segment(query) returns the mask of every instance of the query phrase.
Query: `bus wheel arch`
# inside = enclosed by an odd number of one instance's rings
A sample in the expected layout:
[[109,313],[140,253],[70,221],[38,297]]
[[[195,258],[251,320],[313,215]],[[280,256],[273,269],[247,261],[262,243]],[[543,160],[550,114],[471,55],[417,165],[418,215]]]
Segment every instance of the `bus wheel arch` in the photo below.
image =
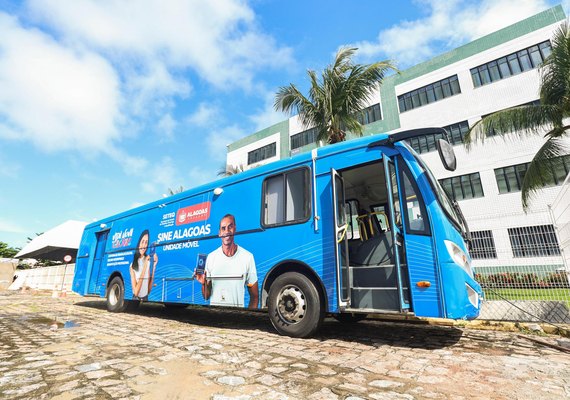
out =
[[122,276],[119,272],[115,271],[110,276],[107,283],[106,296],[106,302],[107,310],[111,312],[123,312],[126,310],[133,311],[141,302],[127,300],[125,297],[125,291],[124,280]]
[[298,272],[308,277],[316,287],[323,302],[324,310],[328,310],[328,299],[324,285],[319,276],[315,273],[313,269],[303,262],[295,260],[286,260],[277,264],[267,273],[263,283],[261,297],[261,307],[263,308],[267,307],[267,301],[270,288],[274,281],[281,275],[287,272]]
[[123,278],[118,274],[110,277],[106,292],[106,302],[107,310],[111,312],[122,312],[126,310],[127,303],[125,300],[125,292]]
[[318,330],[324,318],[326,306],[326,299],[322,286],[318,277],[309,272],[308,268],[298,264],[289,264],[272,272],[264,284],[264,293],[271,322],[280,334],[296,337],[309,337]]

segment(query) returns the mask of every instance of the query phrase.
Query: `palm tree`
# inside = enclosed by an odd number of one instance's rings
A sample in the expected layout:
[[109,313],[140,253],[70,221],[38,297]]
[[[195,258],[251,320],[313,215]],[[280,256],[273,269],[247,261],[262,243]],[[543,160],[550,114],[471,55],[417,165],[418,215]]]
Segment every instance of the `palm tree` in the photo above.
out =
[[244,171],[244,169],[243,165],[234,166],[232,165],[224,165],[218,170],[217,175],[221,177],[224,177],[234,175],[240,173]]
[[563,141],[568,132],[570,125],[564,125],[564,119],[570,117],[570,34],[567,23],[563,23],[556,32],[552,40],[552,51],[539,68],[540,76],[540,102],[504,110],[494,113],[477,122],[466,135],[464,139],[467,149],[471,148],[471,143],[479,141],[483,143],[487,135],[505,135],[509,133],[515,133],[521,137],[542,134],[547,139],[543,146],[537,151],[529,165],[522,182],[521,193],[523,208],[526,210],[538,189],[553,181],[552,170],[562,162],[560,156],[567,154]]
[[340,48],[333,63],[325,68],[319,80],[315,71],[307,70],[311,85],[307,98],[292,84],[280,88],[276,94],[274,108],[278,111],[283,111],[290,114],[297,112],[302,123],[306,127],[316,127],[318,131],[317,139],[330,143],[345,141],[347,131],[358,136],[362,135],[363,127],[358,118],[360,111],[366,107],[378,84],[380,84],[389,70],[397,70],[388,60],[366,65],[352,63],[352,58],[357,48]]

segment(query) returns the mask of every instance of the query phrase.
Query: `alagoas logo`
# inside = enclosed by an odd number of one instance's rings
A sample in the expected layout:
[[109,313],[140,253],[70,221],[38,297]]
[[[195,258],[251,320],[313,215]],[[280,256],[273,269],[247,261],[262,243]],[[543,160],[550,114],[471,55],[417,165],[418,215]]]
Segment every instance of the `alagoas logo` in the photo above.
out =
[[176,216],[176,226],[193,223],[200,221],[207,220],[210,215],[211,202],[205,202],[194,205],[182,208],[177,211]]

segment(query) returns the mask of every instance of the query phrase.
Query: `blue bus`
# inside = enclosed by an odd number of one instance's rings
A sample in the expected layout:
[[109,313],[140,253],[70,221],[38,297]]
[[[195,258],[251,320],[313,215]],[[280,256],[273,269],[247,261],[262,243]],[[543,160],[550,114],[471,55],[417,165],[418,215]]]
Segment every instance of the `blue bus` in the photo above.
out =
[[[468,251],[469,231],[457,203],[452,202],[422,160],[406,142],[409,138],[437,134],[446,138],[446,132],[439,128],[426,128],[392,134],[379,134],[323,147],[230,176],[90,224],[85,228],[77,255],[73,289],[78,294],[105,297],[108,311],[120,312],[146,301],[181,307],[188,305],[235,307],[266,310],[273,325],[280,334],[306,338],[316,332],[327,314],[343,322],[354,322],[374,313],[473,320],[480,312],[482,289],[475,280]],[[455,170],[455,158],[451,144],[440,138],[436,146],[446,169]]]

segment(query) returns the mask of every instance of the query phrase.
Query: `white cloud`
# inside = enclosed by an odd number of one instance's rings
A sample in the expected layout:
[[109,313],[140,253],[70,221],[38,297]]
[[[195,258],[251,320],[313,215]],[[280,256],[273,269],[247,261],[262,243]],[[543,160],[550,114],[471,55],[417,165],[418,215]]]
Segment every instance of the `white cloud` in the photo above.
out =
[[[63,3],[57,0],[27,0],[24,7],[18,7],[19,19],[0,11],[0,139],[29,141],[45,151],[76,150],[88,157],[102,152],[124,166],[127,173],[142,174],[148,167],[147,160],[122,150],[122,143],[145,130],[158,129],[163,140],[169,140],[182,122],[175,118],[176,101],[191,96],[194,89],[191,79],[198,79],[218,89],[239,89],[253,91],[257,87],[256,74],[271,68],[287,68],[292,62],[292,49],[279,45],[273,38],[262,31],[250,6],[244,0],[220,0],[207,2],[199,0],[111,0],[104,2],[84,0]],[[217,107],[203,103],[189,120],[204,125],[216,117]],[[224,139],[223,156],[226,143],[238,137]]]
[[0,12],[0,88],[0,137],[11,139],[28,139],[44,150],[79,149],[93,148],[101,150],[119,136],[117,126],[119,122],[119,108],[121,100],[118,77],[107,61],[93,52],[85,51],[75,51],[61,46],[50,37],[38,30],[24,28],[12,17]]
[[214,105],[202,102],[199,105],[197,110],[191,115],[187,118],[187,122],[195,125],[204,127],[205,126],[211,125],[219,118],[215,118],[221,113],[218,107]]
[[166,192],[168,188],[175,189],[181,185],[184,186],[177,169],[173,161],[170,157],[164,157],[156,163],[149,164],[146,168],[145,174],[141,174],[145,181],[141,183],[141,187],[145,193],[154,195]]
[[268,90],[264,96],[264,103],[262,108],[258,110],[256,114],[250,116],[251,121],[255,124],[254,132],[268,127],[289,118],[288,116],[281,112],[275,111],[274,106],[275,94],[276,90],[272,92]]
[[226,159],[227,151],[227,145],[249,134],[251,132],[247,132],[235,125],[231,125],[212,131],[208,136],[207,142],[209,153],[213,160],[223,163]]
[[188,181],[183,185],[185,189],[193,188],[206,183],[212,181],[217,178],[215,177],[217,171],[213,171],[209,169],[207,170],[200,167],[192,167],[188,173]]
[[178,124],[176,120],[169,114],[167,114],[160,118],[157,124],[157,128],[160,136],[163,140],[168,141],[172,140],[174,137],[174,132]]
[[521,0],[515,2],[511,0],[484,0],[480,1],[458,0],[418,0],[416,4],[426,9],[427,16],[413,21],[404,21],[385,30],[379,32],[377,40],[372,42],[365,41],[354,44],[359,48],[359,55],[369,59],[381,57],[393,59],[402,67],[423,61],[441,52],[441,48],[451,48],[498,30],[546,9],[550,6],[546,0]]
[[58,0],[30,0],[30,8],[39,20],[47,22],[70,41],[77,41],[100,49],[110,56],[118,52],[126,56],[130,56],[138,62],[160,62],[172,68],[191,68],[202,78],[214,85],[223,88],[228,86],[250,88],[255,71],[270,67],[282,67],[291,63],[291,50],[277,45],[274,39],[259,30],[253,10],[242,0],[230,0],[205,1],[199,0],[170,0],[166,2],[159,0],[114,0],[103,2],[92,0],[76,0],[64,3]]
[[130,175],[144,175],[148,167],[148,162],[146,159],[139,156],[133,156],[115,147],[111,147],[107,149],[106,148],[105,153],[121,166],[126,173]]

